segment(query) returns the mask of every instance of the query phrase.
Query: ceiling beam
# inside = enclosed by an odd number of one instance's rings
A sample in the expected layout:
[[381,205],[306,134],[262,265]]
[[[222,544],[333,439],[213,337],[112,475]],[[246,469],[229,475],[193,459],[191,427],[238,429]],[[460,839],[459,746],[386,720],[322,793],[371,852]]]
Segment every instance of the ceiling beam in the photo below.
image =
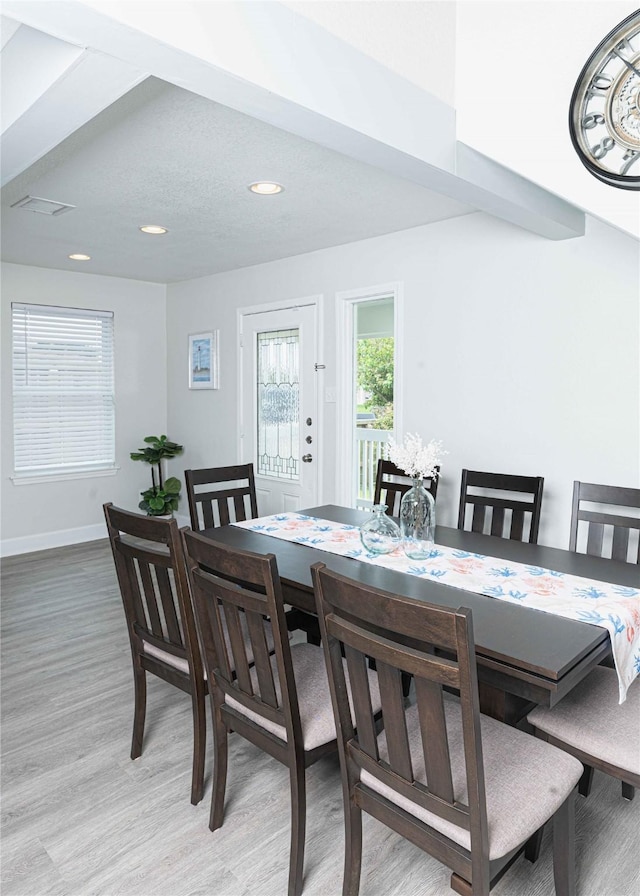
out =
[[566,239],[584,234],[584,214],[580,210],[506,168],[455,142],[455,110],[310,21],[275,2],[212,3],[166,2],[160,8],[144,3],[97,0],[70,3],[65,0],[3,0],[4,13],[72,43],[80,43],[169,82],[295,134],[402,177],[551,239]]
[[78,50],[71,64],[29,103],[6,129],[3,122],[1,168],[1,182],[3,186],[11,181],[91,119],[147,77],[145,73],[118,60],[93,51]]
[[2,50],[2,131],[4,132],[68,70],[74,65],[83,52],[82,48],[54,38],[47,34],[20,24],[13,31]]
[[469,196],[479,195],[477,201],[481,203],[484,211],[531,231],[555,240],[559,240],[585,235],[585,215],[583,211],[542,187],[491,159],[463,143],[456,142],[456,178],[468,184]]

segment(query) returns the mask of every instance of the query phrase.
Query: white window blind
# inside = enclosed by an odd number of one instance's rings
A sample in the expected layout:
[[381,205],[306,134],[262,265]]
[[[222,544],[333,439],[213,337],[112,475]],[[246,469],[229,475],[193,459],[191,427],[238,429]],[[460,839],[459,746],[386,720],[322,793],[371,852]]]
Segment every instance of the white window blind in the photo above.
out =
[[17,475],[50,474],[103,469],[115,467],[114,381],[113,370],[113,313],[38,305],[12,303],[13,367],[14,466]]

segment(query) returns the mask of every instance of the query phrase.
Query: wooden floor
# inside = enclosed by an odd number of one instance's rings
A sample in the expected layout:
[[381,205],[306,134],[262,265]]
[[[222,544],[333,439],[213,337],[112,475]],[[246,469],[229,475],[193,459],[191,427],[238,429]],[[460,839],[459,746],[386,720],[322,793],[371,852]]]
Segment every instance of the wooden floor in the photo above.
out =
[[[273,896],[286,894],[289,835],[288,777],[283,767],[240,739],[232,736],[225,823],[214,835],[208,829],[211,765],[209,757],[206,798],[197,808],[190,805],[191,722],[189,697],[152,677],[143,757],[133,763],[129,758],[133,697],[129,648],[107,541],[5,559],[2,572],[2,896]],[[577,798],[577,891],[580,896],[637,896],[640,892],[640,794],[631,804],[621,800],[619,785],[597,772],[590,799]],[[449,896],[449,875],[444,867],[370,818],[365,818],[362,896]],[[308,824],[304,896],[339,896],[342,876],[342,810],[337,759],[326,759],[308,770]],[[550,836],[547,830],[539,863],[533,866],[521,858],[492,891],[497,896],[553,896]]]

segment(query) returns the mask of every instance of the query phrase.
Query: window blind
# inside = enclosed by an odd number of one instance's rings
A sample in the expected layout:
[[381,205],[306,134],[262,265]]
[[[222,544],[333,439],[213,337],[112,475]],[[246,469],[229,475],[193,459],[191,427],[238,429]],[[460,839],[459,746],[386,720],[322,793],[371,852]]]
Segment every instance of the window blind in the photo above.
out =
[[106,468],[115,466],[114,374],[113,369],[114,341],[113,313],[39,305],[12,303],[13,369],[14,468],[17,474],[70,472]]

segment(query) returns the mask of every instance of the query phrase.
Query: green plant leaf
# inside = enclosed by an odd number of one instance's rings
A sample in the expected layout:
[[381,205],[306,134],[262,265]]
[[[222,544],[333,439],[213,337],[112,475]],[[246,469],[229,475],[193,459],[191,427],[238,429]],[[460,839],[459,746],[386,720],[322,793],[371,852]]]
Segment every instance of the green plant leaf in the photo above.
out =
[[183,451],[183,446],[167,440],[166,436],[159,437],[153,436],[144,437],[146,447],[141,448],[137,451],[131,453],[130,458],[136,460],[143,460],[152,465],[158,464],[164,458],[172,458]]
[[180,491],[181,487],[181,482],[175,477],[169,477],[164,483],[164,490],[167,494],[172,495],[178,495]]

